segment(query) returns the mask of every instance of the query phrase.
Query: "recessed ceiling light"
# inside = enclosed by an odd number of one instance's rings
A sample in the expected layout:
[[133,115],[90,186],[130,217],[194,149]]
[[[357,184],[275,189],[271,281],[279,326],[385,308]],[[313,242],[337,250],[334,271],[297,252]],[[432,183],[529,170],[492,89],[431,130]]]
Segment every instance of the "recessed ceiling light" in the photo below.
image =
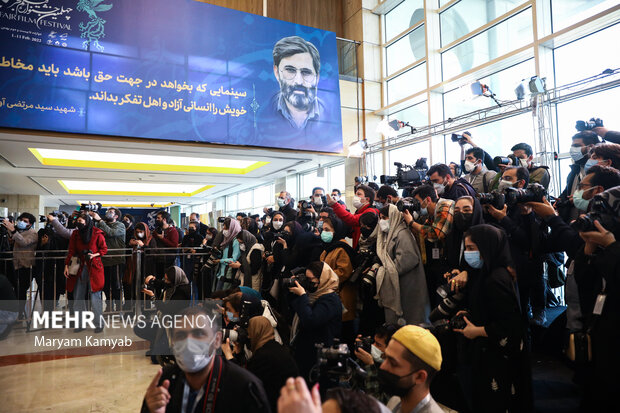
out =
[[170,206],[176,204],[173,202],[156,202],[152,203],[148,202],[130,201],[102,201],[92,200],[88,201],[80,200],[76,201],[78,205],[91,203],[93,204],[100,203],[104,207],[140,208],[162,208]]
[[125,153],[102,152],[37,148],[28,148],[33,155],[44,165],[87,168],[114,169],[149,171],[182,172],[229,174],[241,175],[246,174],[270,163],[263,161],[212,158],[133,154]]
[[190,197],[213,187],[215,185],[209,185],[185,183],[164,184],[160,183],[126,182],[79,180],[58,180],[59,184],[70,194],[109,195],[134,196],[157,196],[180,197]]

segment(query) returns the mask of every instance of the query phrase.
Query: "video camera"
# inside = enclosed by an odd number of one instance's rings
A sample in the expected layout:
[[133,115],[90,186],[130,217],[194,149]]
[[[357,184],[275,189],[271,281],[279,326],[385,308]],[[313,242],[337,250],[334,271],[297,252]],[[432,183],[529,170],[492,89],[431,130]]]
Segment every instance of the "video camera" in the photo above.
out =
[[97,212],[102,208],[102,204],[100,203],[94,203],[96,204],[88,203],[84,203],[80,205],[80,211],[95,212]]
[[588,121],[581,121],[583,120],[576,121],[575,129],[580,132],[587,130],[591,130],[595,128],[596,127],[604,127],[602,119],[598,118],[592,118]]
[[381,175],[380,180],[381,184],[388,185],[392,185],[397,184],[399,189],[416,187],[422,184],[428,173],[428,167],[426,162],[426,158],[421,158],[416,161],[415,165],[404,165],[398,162],[394,162],[394,164],[397,168],[396,176]]
[[592,199],[590,207],[590,211],[588,214],[581,216],[571,223],[572,228],[579,232],[583,232],[598,231],[593,221],[598,220],[601,225],[608,231],[616,233],[620,227],[620,220],[604,198],[597,195]]

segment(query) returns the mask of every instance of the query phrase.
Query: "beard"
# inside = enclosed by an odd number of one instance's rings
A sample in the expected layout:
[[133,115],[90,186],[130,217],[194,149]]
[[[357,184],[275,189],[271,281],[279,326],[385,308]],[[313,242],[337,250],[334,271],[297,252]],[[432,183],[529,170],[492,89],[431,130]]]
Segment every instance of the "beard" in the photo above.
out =
[[[286,101],[295,108],[301,111],[309,111],[316,99],[316,86],[308,88],[301,85],[291,85],[281,81],[280,83],[281,91]],[[294,92],[302,92],[301,94]]]

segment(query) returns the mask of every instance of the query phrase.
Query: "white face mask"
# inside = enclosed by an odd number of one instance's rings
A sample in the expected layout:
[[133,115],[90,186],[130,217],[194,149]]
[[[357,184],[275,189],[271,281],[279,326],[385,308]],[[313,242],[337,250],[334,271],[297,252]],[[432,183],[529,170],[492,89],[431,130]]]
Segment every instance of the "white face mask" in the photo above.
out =
[[283,225],[283,221],[273,221],[273,227],[275,230],[279,230],[282,226]]
[[139,232],[135,234],[137,235],[136,236],[141,239],[144,238],[145,234],[144,232]]
[[502,193],[506,191],[504,189],[513,187],[513,183],[510,181],[502,179],[499,184],[498,187],[498,191]]
[[571,146],[570,149],[570,155],[573,161],[577,162],[584,158],[586,156],[582,153],[582,149],[581,147],[577,147]]
[[321,196],[315,196],[314,199],[314,204],[317,205],[322,205],[322,200]]
[[262,229],[264,224],[262,223],[264,222],[260,221],[257,223],[258,228],[261,229]]
[[438,196],[440,196],[444,193],[445,189],[445,186],[442,184],[437,183],[433,183],[433,185],[436,191]]
[[229,230],[225,229],[222,232],[224,237],[228,237],[229,235]]
[[286,204],[286,200],[282,198],[278,198],[277,202],[279,207],[281,208],[285,206]]
[[358,209],[363,205],[361,201],[361,198],[356,195],[353,199],[353,204],[354,208]]
[[173,353],[177,363],[183,372],[194,373],[199,371],[206,367],[211,361],[214,355],[215,351],[212,351],[208,354],[212,344],[215,340],[215,336],[210,342],[207,342],[189,337],[185,339],[175,342],[173,346]]
[[212,235],[208,234],[207,233],[206,238],[207,240],[211,240],[213,238]]
[[246,247],[245,244],[241,244],[239,245],[240,251],[244,252],[246,251]]
[[371,346],[371,355],[373,359],[376,363],[382,363],[383,361],[383,354],[373,343]]
[[519,158],[520,167],[521,166],[527,168],[528,166],[528,161],[526,157],[525,159]]
[[332,199],[336,202],[338,202],[340,199],[341,198],[337,195],[332,195]]
[[266,217],[265,220],[265,224],[267,225],[271,223],[271,217]]
[[465,161],[465,168],[466,172],[470,173],[476,168],[476,164],[473,162],[469,161]]
[[379,225],[382,232],[388,232],[390,226],[389,219],[380,219],[379,221]]

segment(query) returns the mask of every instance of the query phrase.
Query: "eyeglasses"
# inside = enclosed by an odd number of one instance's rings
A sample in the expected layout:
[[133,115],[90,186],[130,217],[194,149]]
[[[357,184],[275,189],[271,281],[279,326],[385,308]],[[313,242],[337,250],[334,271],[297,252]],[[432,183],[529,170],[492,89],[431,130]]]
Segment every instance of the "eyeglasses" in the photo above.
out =
[[592,187],[592,185],[587,183],[580,183],[582,182],[578,183],[577,188],[578,189],[584,189],[584,186],[588,187]]
[[298,71],[300,72],[304,82],[309,83],[313,83],[316,78],[316,74],[312,70],[304,68],[298,69],[292,66],[286,66],[283,70],[279,70],[282,76],[285,80],[293,80],[296,76]]

